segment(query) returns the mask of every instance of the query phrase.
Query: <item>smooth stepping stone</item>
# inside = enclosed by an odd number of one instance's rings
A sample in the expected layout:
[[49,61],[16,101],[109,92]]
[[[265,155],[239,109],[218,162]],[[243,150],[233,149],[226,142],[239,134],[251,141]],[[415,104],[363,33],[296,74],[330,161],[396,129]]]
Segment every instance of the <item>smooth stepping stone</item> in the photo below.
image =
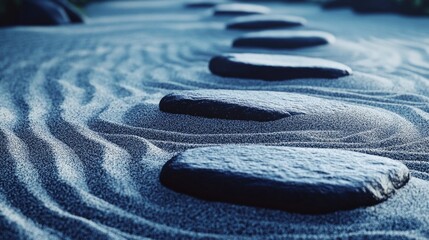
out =
[[225,4],[217,5],[214,9],[214,15],[241,15],[262,14],[266,14],[270,12],[270,9],[264,6],[252,4],[251,4],[230,3],[232,4]]
[[304,25],[307,22],[304,18],[292,16],[280,16],[258,15],[248,16],[238,17],[229,22],[226,27],[228,29],[239,29],[246,30],[265,29],[282,28],[295,27]]
[[337,62],[321,59],[296,56],[263,54],[241,53],[235,54],[225,54],[213,57],[210,61],[209,65],[209,69],[213,74],[225,77],[256,79],[267,80],[271,81],[304,78],[336,78],[346,76],[351,74],[352,70],[347,66]]
[[84,23],[84,17],[77,8],[66,0],[46,0],[42,1],[38,0],[22,0],[22,1],[19,13],[15,20],[12,24],[23,25],[61,25],[73,23]]
[[338,101],[326,100],[321,98],[313,97],[301,94],[270,91],[254,91],[232,90],[195,90],[191,91],[180,91],[169,94],[162,98],[159,104],[160,111],[178,114],[184,114],[209,118],[214,118],[236,120],[267,121],[272,121],[296,115],[311,114],[328,114],[348,107],[344,104]]
[[160,176],[160,180],[163,185],[175,191],[207,200],[277,209],[293,212],[310,214],[326,213],[339,210],[345,210],[374,205],[387,199],[398,189],[407,183],[410,177],[409,169],[400,162],[388,158],[342,150],[330,149],[279,147],[256,145],[226,145],[228,146],[206,147],[187,150],[175,156],[163,166]]
[[252,33],[245,34],[244,36],[238,38],[233,41],[233,47],[252,47],[259,48],[282,49],[295,49],[299,48],[316,46],[329,44],[335,41],[335,37],[329,33],[318,31],[304,31],[277,30],[273,31],[267,31]]
[[194,1],[190,1],[186,3],[185,4],[186,7],[191,8],[208,8],[213,7],[221,3],[223,3],[226,1],[218,0],[198,0]]
[[84,23],[84,17],[79,9],[68,1],[69,0],[52,0],[56,3],[62,7],[67,14],[70,19],[71,22],[74,23]]
[[53,1],[23,0],[21,10],[20,8],[20,13],[18,17],[18,25],[60,25],[72,23],[67,13],[64,8],[60,5]]

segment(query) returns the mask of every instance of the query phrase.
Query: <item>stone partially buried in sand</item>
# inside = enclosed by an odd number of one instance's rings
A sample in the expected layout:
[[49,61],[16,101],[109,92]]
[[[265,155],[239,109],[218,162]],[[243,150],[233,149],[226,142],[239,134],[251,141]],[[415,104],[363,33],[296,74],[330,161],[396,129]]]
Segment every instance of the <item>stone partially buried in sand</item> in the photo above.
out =
[[169,94],[162,98],[159,104],[160,110],[165,112],[179,114],[184,114],[209,118],[214,118],[235,120],[272,121],[296,115],[311,114],[329,113],[346,109],[347,105],[341,102],[314,97],[301,94],[269,91],[254,91],[232,90],[194,90],[190,91],[180,91]]
[[214,74],[224,77],[241,78],[267,80],[273,81],[276,80],[283,80],[305,78],[337,78],[349,75],[353,72],[348,66],[340,63],[323,59],[284,55],[259,54],[245,53],[238,53],[236,54],[225,54],[213,57],[210,61],[209,66],[209,70]]
[[270,9],[264,6],[252,4],[251,4],[230,3],[232,4],[223,4],[217,5],[214,9],[214,15],[223,15],[227,16],[231,15],[232,16],[259,14],[266,14],[270,12]]
[[317,46],[324,45],[335,42],[335,37],[331,34],[326,32],[316,31],[305,31],[275,30],[273,31],[266,31],[246,34],[238,38],[233,41],[233,47],[251,47],[258,48],[281,49],[295,49],[300,48]]
[[246,30],[265,29],[284,28],[302,26],[307,22],[304,18],[292,16],[286,16],[254,15],[248,16],[238,17],[227,23],[227,29],[239,29]]
[[256,145],[229,145],[191,149],[177,155],[170,160],[163,166],[160,176],[161,183],[172,190],[208,200],[284,210],[292,212],[312,214],[325,213],[340,210],[345,210],[377,204],[387,199],[398,189],[407,183],[410,177],[408,168],[398,161],[387,158],[342,150],[330,149],[279,147]]

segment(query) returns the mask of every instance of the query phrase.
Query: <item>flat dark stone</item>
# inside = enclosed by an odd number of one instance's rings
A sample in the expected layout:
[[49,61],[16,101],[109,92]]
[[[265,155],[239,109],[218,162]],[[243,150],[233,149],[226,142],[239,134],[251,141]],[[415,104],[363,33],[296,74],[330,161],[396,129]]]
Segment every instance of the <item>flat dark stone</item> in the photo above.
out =
[[53,1],[23,0],[22,5],[20,12],[18,24],[21,25],[56,25],[69,24],[71,21],[66,11],[62,6],[57,3]]
[[235,120],[272,121],[296,115],[324,113],[331,112],[336,109],[343,109],[347,107],[340,102],[300,94],[269,91],[222,90],[193,90],[191,91],[180,91],[169,94],[163,97],[159,104],[160,110],[165,112],[179,114],[184,114],[209,118],[214,118]]
[[16,25],[60,25],[74,23],[84,23],[84,17],[80,10],[68,1],[66,0],[22,0],[21,5],[18,16],[15,22],[11,22],[11,24]]
[[335,149],[297,148],[291,147],[278,147],[258,145],[226,145],[220,146],[191,149],[176,155],[163,166],[160,176],[160,180],[163,185],[175,191],[207,200],[277,209],[298,213],[317,214],[368,206],[374,205],[387,199],[398,189],[407,183],[410,177],[408,168],[400,162],[388,158]]
[[226,27],[229,29],[238,29],[247,30],[264,29],[285,28],[301,26],[305,24],[306,20],[304,18],[292,16],[281,16],[259,15],[253,15],[249,16],[238,17],[229,22]]
[[184,4],[188,8],[208,8],[213,7],[221,3],[224,3],[224,1],[220,0],[197,0],[193,1],[190,1]]
[[332,9],[341,8],[350,7],[352,4],[352,0],[330,0],[323,3],[322,2],[322,7],[325,9]]
[[84,23],[84,17],[80,10],[72,4],[67,0],[52,0],[56,3],[64,9],[64,10],[67,14],[69,18],[72,23]]
[[268,80],[272,81],[277,80],[283,80],[303,78],[336,78],[350,75],[353,71],[347,66],[337,62],[321,59],[296,56],[263,54],[241,53],[235,54],[225,54],[213,57],[210,61],[209,66],[210,71],[214,74],[224,77],[242,78]]
[[225,4],[217,5],[214,9],[214,15],[229,15],[233,16],[238,15],[243,15],[262,14],[266,14],[270,12],[270,9],[264,6],[252,4],[230,3],[232,4]]
[[238,38],[233,41],[233,47],[250,47],[259,48],[282,49],[294,49],[306,47],[310,47],[329,44],[335,41],[335,37],[329,33],[318,31],[305,31],[277,30],[272,31],[267,31],[252,33],[245,34],[244,36]]

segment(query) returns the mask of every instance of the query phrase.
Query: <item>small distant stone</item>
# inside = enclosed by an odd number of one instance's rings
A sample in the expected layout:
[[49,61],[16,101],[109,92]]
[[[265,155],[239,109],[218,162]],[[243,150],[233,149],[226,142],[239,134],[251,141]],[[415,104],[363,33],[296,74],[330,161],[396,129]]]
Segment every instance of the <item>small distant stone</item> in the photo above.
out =
[[262,14],[266,14],[270,12],[270,9],[264,6],[252,4],[247,4],[234,3],[230,4],[225,4],[217,5],[214,9],[214,15],[233,15],[231,16],[238,15],[243,15]]
[[77,8],[66,0],[22,0],[20,5],[19,14],[8,24],[15,25],[61,25],[73,23],[84,23],[84,17]]
[[292,16],[278,16],[272,15],[274,16],[266,15],[254,15],[248,16],[238,17],[227,23],[227,29],[241,29],[246,30],[265,29],[284,28],[295,27],[304,25],[307,22],[304,18]]
[[233,45],[235,47],[252,47],[259,48],[282,49],[292,49],[315,46],[324,45],[334,42],[335,38],[332,34],[324,32],[318,31],[305,31],[276,30],[272,31],[267,31],[252,33],[245,34],[245,35],[234,40]]
[[28,0],[24,0],[21,7],[19,16],[18,25],[58,25],[69,24],[71,21],[67,13],[64,8],[57,3],[53,1],[44,1]]
[[221,3],[223,3],[226,1],[218,0],[196,0],[194,1],[190,1],[185,4],[186,7],[191,8],[208,8],[213,7]]
[[296,115],[313,114],[324,114],[346,108],[346,105],[340,102],[300,94],[269,91],[222,90],[194,90],[190,91],[180,91],[169,94],[162,98],[159,105],[161,111],[178,114],[184,114],[209,118],[214,118],[234,120],[247,120],[264,122],[265,121],[272,121]]
[[299,213],[314,214],[327,213],[340,210],[345,210],[374,205],[388,199],[395,191],[403,186],[408,182],[410,175],[408,168],[400,162],[387,158],[343,150],[331,149],[280,147],[257,145],[229,145],[191,149],[177,155],[170,160],[163,166],[160,176],[160,180],[163,185],[175,191],[191,195],[205,200],[226,202],[230,203],[282,210]]
[[209,68],[212,73],[224,77],[270,80],[269,81],[294,79],[303,78],[336,78],[350,75],[353,71],[347,66],[337,62],[322,59],[296,56],[263,54],[241,53],[235,54],[225,54],[218,56],[212,58],[209,64]]
[[52,0],[56,3],[62,7],[67,14],[70,19],[71,22],[74,23],[84,23],[85,20],[84,17],[79,9],[72,4],[67,0]]

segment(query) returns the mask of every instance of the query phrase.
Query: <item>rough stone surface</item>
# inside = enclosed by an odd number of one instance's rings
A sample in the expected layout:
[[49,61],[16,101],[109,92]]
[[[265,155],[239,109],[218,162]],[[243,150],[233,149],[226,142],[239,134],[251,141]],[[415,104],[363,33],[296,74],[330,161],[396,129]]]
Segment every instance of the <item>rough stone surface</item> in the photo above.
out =
[[246,78],[251,79],[272,80],[283,80],[303,78],[336,78],[349,75],[353,72],[349,67],[340,63],[322,59],[284,55],[259,54],[245,53],[238,53],[236,54],[225,54],[213,57],[209,64],[209,68],[212,73],[223,77]]
[[318,31],[305,31],[277,30],[272,31],[267,31],[252,33],[245,34],[245,35],[234,40],[233,45],[235,47],[253,47],[260,48],[283,49],[292,49],[315,46],[324,45],[334,42],[335,38],[332,34],[324,32]]
[[320,98],[307,96],[302,94],[267,91],[218,90],[195,90],[191,91],[180,91],[169,94],[162,98],[159,105],[161,111],[179,114],[184,114],[209,118],[215,118],[237,120],[270,121],[276,120],[296,115],[319,113],[323,113],[327,114],[347,108],[347,105],[337,101],[327,100]]
[[162,184],[176,191],[191,195],[202,199],[277,209],[300,213],[326,213],[339,210],[344,210],[373,205],[384,201],[398,189],[407,183],[410,177],[409,171],[406,166],[399,162],[388,158],[353,152],[344,150],[264,146],[260,145],[229,145],[191,149],[177,155],[167,162],[161,171],[160,178]]
[[304,18],[292,16],[287,16],[265,15],[252,15],[250,16],[246,16],[238,17],[230,21],[227,25],[227,29],[239,29],[248,30],[263,29],[286,28],[300,26],[304,25],[307,22]]
[[238,15],[243,15],[262,14],[266,14],[270,12],[270,9],[264,6],[252,4],[251,4],[230,3],[232,4],[223,4],[217,5],[214,9],[214,15],[233,15],[231,16]]

